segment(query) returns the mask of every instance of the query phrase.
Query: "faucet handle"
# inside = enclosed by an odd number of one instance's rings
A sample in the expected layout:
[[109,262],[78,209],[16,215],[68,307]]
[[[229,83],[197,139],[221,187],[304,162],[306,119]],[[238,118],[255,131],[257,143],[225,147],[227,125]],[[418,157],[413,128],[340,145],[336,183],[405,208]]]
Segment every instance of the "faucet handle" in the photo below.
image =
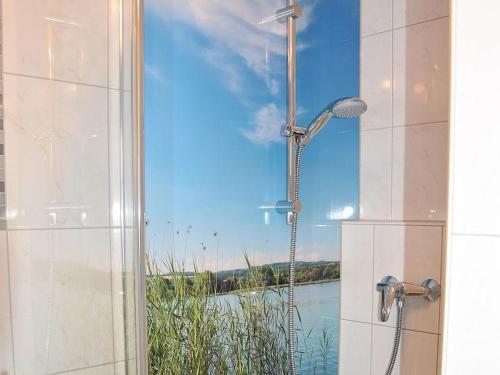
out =
[[432,279],[427,279],[422,282],[421,286],[425,288],[425,291],[424,298],[428,301],[432,302],[438,299],[441,295],[441,287],[439,283],[436,280]]
[[399,291],[398,290],[399,281],[395,277],[391,276],[385,276],[377,286],[377,291],[380,292],[379,307],[380,305],[379,314],[379,318],[382,322],[386,322],[389,318],[393,302]]

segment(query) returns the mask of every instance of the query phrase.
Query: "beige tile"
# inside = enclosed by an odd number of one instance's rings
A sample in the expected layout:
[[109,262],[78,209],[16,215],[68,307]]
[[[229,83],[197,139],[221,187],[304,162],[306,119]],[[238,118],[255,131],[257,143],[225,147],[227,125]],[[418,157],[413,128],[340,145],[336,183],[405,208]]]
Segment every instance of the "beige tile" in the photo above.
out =
[[[419,285],[426,279],[431,278],[441,282],[441,261],[442,227],[424,226],[375,226],[374,262],[374,284],[386,276],[394,276],[399,280]],[[439,333],[440,301],[430,303],[421,298],[406,298],[404,309],[404,328],[426,332]],[[379,295],[374,286],[373,311],[373,323],[395,327],[397,312],[396,305],[394,302],[388,322],[383,323],[378,319],[379,307]]]
[[3,51],[5,68],[6,72],[105,86],[107,85],[107,19],[107,1],[97,0],[76,0],[69,2],[62,0],[42,0],[34,2],[30,0],[6,0],[3,7],[3,43]]
[[361,96],[368,104],[367,112],[360,117],[360,126],[362,130],[378,128],[386,128],[392,126],[392,31],[379,34],[361,39],[361,54],[360,61],[361,67],[360,78]]
[[370,375],[371,340],[371,325],[365,323],[353,322],[345,320],[341,320],[340,344],[339,361],[339,375]]
[[10,319],[0,319],[0,375],[13,375],[14,373],[13,355],[12,346],[11,323]]
[[396,28],[417,23],[431,20],[442,17],[448,16],[449,8],[448,0],[398,0],[393,2],[393,13],[394,27]]
[[393,49],[394,53],[393,67],[394,71],[394,83],[393,124],[397,126],[433,122],[443,122],[448,121],[448,108],[449,96],[448,19],[446,18],[415,25],[394,31]]
[[8,261],[7,236],[6,231],[0,231],[0,320],[10,318],[10,303],[9,286]]
[[111,364],[105,364],[107,365],[98,366],[84,369],[80,369],[75,371],[71,371],[64,374],[66,375],[115,375],[115,365]]
[[342,227],[341,269],[342,278],[341,287],[341,318],[351,320],[371,323],[372,319],[373,248],[373,226],[369,225],[344,225]]
[[99,365],[113,361],[113,338],[110,253],[108,230],[79,229],[77,230],[55,230],[15,231],[9,232],[9,245],[11,260],[10,272],[13,313],[13,329],[14,333],[16,373],[20,374],[47,373],[59,372]]
[[[500,259],[500,238],[491,236],[469,236],[453,235],[449,249],[448,274],[447,304],[444,354],[446,369],[446,374],[495,374],[500,373],[500,363],[497,359],[498,355],[498,344],[500,340],[500,322],[498,318],[500,309],[500,300],[496,298],[497,290]],[[463,355],[471,352],[471,347],[473,355]]]
[[392,218],[396,220],[446,220],[447,214],[448,144],[448,124],[443,122],[438,124],[411,126],[394,128],[393,138],[392,213]]
[[392,6],[393,0],[361,0],[361,35],[365,36],[385,31],[392,30]]
[[360,151],[360,218],[363,220],[382,220],[391,218],[391,183],[392,129],[382,129],[371,131],[363,131],[360,136],[361,140]]
[[109,222],[108,127],[107,90],[102,88],[5,75],[5,133],[7,141],[6,146],[6,182],[8,210],[8,228],[41,228],[56,227],[107,226]]
[[[400,353],[393,371],[392,375],[435,375],[437,370],[438,335],[405,330],[402,335]],[[372,347],[371,374],[384,374],[388,366],[393,346],[395,334],[395,328],[373,325]]]

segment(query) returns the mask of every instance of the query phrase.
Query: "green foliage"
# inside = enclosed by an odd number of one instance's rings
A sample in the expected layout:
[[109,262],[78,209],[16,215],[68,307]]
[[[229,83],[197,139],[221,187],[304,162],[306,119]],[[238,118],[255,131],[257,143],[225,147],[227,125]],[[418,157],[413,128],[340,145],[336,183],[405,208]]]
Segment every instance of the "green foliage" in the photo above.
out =
[[[188,275],[181,267],[175,267],[174,262],[170,261],[167,266],[169,276],[166,280],[155,265],[149,263],[149,276],[147,282],[147,304],[149,367],[149,373],[156,375],[175,375],[179,374],[200,375],[249,375],[288,374],[287,339],[287,311],[285,289],[276,286],[282,279],[282,274],[269,267],[248,267],[247,276],[224,281],[237,291],[231,301],[214,295],[220,287],[220,282],[212,272],[195,272]],[[309,272],[314,274],[325,273],[325,267],[304,272],[303,277],[310,277]],[[325,336],[325,357],[323,365],[326,369],[329,338]],[[299,325],[297,340],[305,340]],[[327,275],[332,274],[327,266]]]

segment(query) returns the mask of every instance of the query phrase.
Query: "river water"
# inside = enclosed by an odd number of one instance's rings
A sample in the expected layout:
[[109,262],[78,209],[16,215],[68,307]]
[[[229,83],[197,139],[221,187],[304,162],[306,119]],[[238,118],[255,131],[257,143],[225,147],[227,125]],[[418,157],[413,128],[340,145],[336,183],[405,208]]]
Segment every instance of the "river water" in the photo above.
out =
[[[324,375],[322,374],[334,375],[338,375],[338,358],[339,338],[340,282],[330,282],[326,283],[302,285],[295,288],[295,299],[300,315],[300,321],[296,315],[296,328],[303,331],[296,334],[299,338],[306,337],[305,342],[301,338],[299,341],[298,352],[305,352],[309,353],[299,356],[297,363],[300,375]],[[231,294],[218,297],[228,299],[235,298]],[[329,345],[324,345],[325,341],[323,338],[324,332],[329,341]]]

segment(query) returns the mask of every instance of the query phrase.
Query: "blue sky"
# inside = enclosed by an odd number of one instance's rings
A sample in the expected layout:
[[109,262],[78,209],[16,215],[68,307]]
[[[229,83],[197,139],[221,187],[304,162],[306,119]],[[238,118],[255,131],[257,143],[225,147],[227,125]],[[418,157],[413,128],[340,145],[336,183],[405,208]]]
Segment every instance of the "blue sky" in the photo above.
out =
[[[191,268],[194,260],[198,266],[216,270],[244,267],[244,251],[257,264],[288,260],[289,229],[282,216],[267,208],[285,196],[285,142],[278,134],[286,112],[286,26],[275,22],[259,26],[259,21],[285,5],[283,0],[186,0],[182,1],[146,0],[145,25],[146,173],[146,213],[150,223],[147,230],[149,252],[161,260],[172,254]],[[339,258],[339,218],[355,218],[358,214],[358,120],[337,120],[328,125],[305,151],[301,192],[303,208],[301,212],[297,260],[330,260]],[[298,123],[305,126],[332,100],[339,97],[358,95],[359,80],[359,0],[303,1],[304,15],[298,21],[297,90]]]

